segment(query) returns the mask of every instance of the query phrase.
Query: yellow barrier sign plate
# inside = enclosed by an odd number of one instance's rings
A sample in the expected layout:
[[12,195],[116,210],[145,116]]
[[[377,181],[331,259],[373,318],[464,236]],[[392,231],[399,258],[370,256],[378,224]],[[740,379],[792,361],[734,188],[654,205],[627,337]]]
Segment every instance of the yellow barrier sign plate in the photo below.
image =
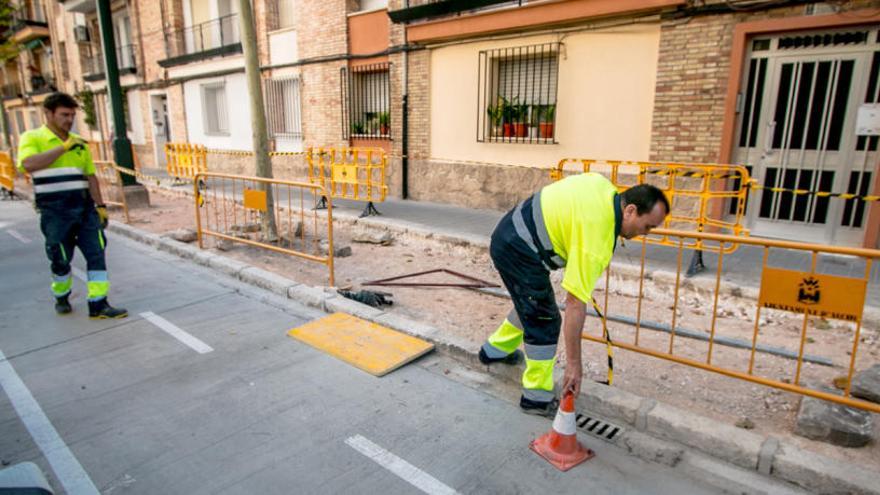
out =
[[289,335],[375,376],[382,376],[431,351],[435,346],[431,343],[344,313],[335,313],[290,330]]
[[266,192],[257,190],[244,189],[243,196],[244,204],[245,208],[257,210],[264,212],[267,212],[267,199]]
[[759,298],[759,307],[802,313],[825,318],[830,318],[856,322],[861,320],[866,290],[866,281],[852,278],[822,274],[814,274],[776,268],[765,267],[763,274]]

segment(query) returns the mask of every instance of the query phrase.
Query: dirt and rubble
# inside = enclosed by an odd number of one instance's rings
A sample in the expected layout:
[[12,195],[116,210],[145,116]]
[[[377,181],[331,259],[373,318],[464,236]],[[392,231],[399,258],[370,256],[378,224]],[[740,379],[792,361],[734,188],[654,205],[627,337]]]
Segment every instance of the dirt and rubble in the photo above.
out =
[[[509,299],[459,288],[361,287],[367,281],[441,268],[453,270],[494,283],[501,284],[485,249],[462,245],[450,245],[431,238],[388,231],[368,230],[355,222],[338,223],[334,230],[334,243],[351,248],[351,256],[335,258],[336,286],[358,290],[365,288],[392,293],[393,305],[382,309],[428,324],[470,343],[475,351],[512,308]],[[801,396],[621,349],[615,349],[615,387],[762,434],[770,434],[808,450],[875,468],[880,464],[880,417],[875,415],[875,440],[864,448],[846,449],[792,435]],[[758,326],[759,343],[798,352],[802,340],[805,354],[833,359],[834,367],[804,362],[800,372],[800,383],[832,384],[846,374],[853,349],[854,324],[820,319],[811,320],[802,339],[804,316],[769,310],[762,312]],[[636,317],[671,326],[675,306],[675,327],[711,332],[715,300],[711,293],[681,289],[676,306],[673,288],[655,280],[645,280],[639,303],[639,281],[616,275],[612,269],[606,305],[610,315]],[[181,228],[195,229],[192,198],[158,189],[151,190],[151,209],[131,209],[131,226],[163,235]],[[328,282],[328,271],[325,265],[236,243],[224,245],[222,254],[266,269],[305,284],[324,287]],[[716,304],[715,335],[751,342],[755,331],[755,302],[723,295]],[[674,355],[705,363],[708,359],[709,343],[642,328],[638,332],[638,345],[666,353],[672,347]],[[755,375],[791,382],[795,379],[797,361],[756,352],[753,365]],[[880,360],[880,330],[867,326],[861,329],[856,370],[866,369]],[[714,344],[711,354],[711,364],[748,372],[751,351]],[[607,358],[604,345],[586,341],[583,348],[587,379],[605,380]],[[635,343],[636,331],[633,326],[609,322],[609,331],[616,342]],[[451,276],[438,274],[407,280],[411,282],[461,282]],[[588,317],[587,334],[601,337],[601,321]],[[605,284],[600,282],[595,295],[601,306],[605,304]],[[561,273],[554,273],[554,281],[558,288]],[[114,212],[114,219],[121,219],[119,212]]]

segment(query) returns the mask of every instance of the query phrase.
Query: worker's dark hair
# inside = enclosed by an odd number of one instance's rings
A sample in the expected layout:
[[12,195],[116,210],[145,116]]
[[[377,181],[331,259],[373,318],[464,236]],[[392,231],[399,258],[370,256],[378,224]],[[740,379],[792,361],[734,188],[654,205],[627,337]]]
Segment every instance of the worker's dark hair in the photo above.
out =
[[74,109],[78,108],[79,105],[75,99],[68,94],[61,92],[55,92],[48,96],[44,101],[42,106],[47,110],[54,112],[59,107]]
[[632,204],[636,206],[638,215],[648,214],[659,201],[665,206],[667,216],[671,210],[669,202],[665,195],[661,190],[654,186],[649,184],[639,184],[625,190],[621,195],[625,205]]

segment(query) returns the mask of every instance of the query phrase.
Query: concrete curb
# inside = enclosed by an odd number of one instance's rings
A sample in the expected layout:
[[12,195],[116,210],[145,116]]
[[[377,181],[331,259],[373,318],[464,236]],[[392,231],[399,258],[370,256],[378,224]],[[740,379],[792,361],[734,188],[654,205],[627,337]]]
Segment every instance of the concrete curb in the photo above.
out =
[[[880,495],[880,471],[873,471],[798,449],[771,436],[765,437],[620,390],[584,380],[577,407],[633,429],[618,437],[617,444],[644,459],[674,466],[682,457],[683,445],[752,473],[766,474],[816,492],[865,494]],[[301,284],[271,272],[167,238],[154,235],[124,224],[110,223],[110,231],[221,272],[245,282],[326,312],[345,312],[432,342],[439,351],[475,369],[484,370],[492,376],[514,383],[520,383],[521,368],[510,366],[485,366],[480,363],[470,343],[444,334],[437,328],[338,296],[334,291]]]

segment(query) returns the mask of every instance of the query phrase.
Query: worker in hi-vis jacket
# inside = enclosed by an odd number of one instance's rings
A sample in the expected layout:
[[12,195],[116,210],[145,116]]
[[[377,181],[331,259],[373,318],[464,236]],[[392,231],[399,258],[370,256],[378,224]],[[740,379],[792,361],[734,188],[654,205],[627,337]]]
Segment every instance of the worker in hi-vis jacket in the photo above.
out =
[[119,318],[127,316],[127,310],[110,306],[107,299],[109,284],[105,260],[106,238],[103,231],[109,220],[95,173],[96,169],[86,142],[79,136],[71,131],[78,105],[72,97],[64,93],[52,93],[43,102],[46,125],[22,133],[18,150],[18,169],[31,175],[33,181],[36,206],[40,213],[40,226],[45,239],[45,247],[53,278],[51,288],[55,301],[55,309],[58,314],[66,314],[72,311],[69,299],[72,284],[71,267],[75,247],[79,248],[86,260],[89,316],[93,318]]
[[[564,334],[566,361],[562,390],[579,393],[582,379],[581,338],[588,303],[597,280],[609,264],[619,235],[627,239],[646,234],[663,223],[670,210],[669,202],[661,190],[648,184],[636,185],[619,194],[615,185],[598,173],[586,173],[568,177],[545,187],[533,196],[520,203],[503,217],[491,236],[490,255],[513,301],[514,308],[498,328],[481,347],[478,357],[483,364],[501,363],[518,364],[524,357],[518,346],[524,341],[526,367],[522,380],[521,409],[526,413],[553,417],[559,405],[554,393],[553,370],[560,330]],[[564,320],[560,315],[550,278],[550,271],[565,268],[562,285],[566,293]]]

